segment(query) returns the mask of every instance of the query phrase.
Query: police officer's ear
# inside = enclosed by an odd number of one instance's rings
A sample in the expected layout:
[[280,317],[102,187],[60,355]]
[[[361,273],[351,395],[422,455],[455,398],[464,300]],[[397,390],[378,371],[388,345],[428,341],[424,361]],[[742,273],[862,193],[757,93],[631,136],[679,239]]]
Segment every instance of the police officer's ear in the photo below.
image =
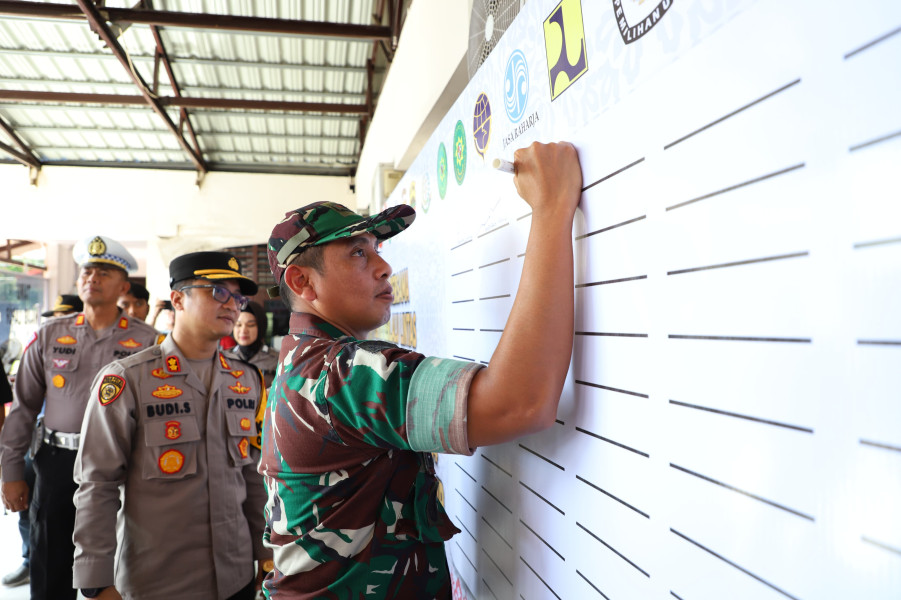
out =
[[283,278],[289,289],[300,298],[308,302],[313,302],[318,297],[311,276],[315,271],[312,267],[295,265],[291,264],[284,271]]

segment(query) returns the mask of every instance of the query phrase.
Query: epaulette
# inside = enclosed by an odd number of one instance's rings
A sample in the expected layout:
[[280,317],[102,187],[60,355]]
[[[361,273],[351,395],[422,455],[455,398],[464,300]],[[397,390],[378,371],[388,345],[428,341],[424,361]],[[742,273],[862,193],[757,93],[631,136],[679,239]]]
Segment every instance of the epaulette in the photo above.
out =
[[138,365],[153,361],[159,358],[161,355],[160,349],[158,345],[154,345],[117,361],[125,368],[129,368]]

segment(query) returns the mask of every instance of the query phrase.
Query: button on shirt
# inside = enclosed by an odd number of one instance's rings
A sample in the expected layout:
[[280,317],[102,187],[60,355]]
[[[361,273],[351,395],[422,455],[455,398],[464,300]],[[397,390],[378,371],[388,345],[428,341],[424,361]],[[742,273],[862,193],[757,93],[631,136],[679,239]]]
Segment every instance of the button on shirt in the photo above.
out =
[[102,366],[153,346],[160,336],[152,327],[121,312],[119,319],[111,326],[99,331],[93,330],[83,313],[55,318],[43,325],[25,351],[16,379],[16,399],[0,435],[2,450],[2,481],[21,481],[24,476],[24,458],[31,441],[35,421],[46,401],[44,424],[48,430],[70,433],[79,433],[93,379]]
[[[242,589],[254,576],[252,561],[272,556],[262,543],[265,490],[257,467],[258,451],[253,447],[264,400],[260,374],[252,365],[216,354],[210,388],[196,375],[170,335],[157,347],[104,367],[95,380],[84,422],[82,441],[75,463],[76,507],[74,583],[77,588],[104,587],[114,583],[124,598],[159,599],[187,598],[212,600],[226,598]],[[116,534],[121,484],[125,484],[124,505]]]
[[438,499],[439,483],[432,468],[431,452],[471,454],[466,435],[466,415],[469,386],[480,364],[429,357],[384,342],[355,340],[321,319],[306,313],[292,314],[289,335],[284,338],[264,424],[261,466],[268,489],[265,539],[274,552],[275,571],[263,582],[270,598],[450,598],[450,587],[443,542],[459,531],[449,519]]

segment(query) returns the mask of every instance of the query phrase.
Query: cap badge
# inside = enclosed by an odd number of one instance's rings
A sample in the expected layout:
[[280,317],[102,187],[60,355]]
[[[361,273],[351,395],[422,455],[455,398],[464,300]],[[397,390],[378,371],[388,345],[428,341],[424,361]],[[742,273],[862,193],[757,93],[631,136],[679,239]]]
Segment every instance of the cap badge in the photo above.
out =
[[107,248],[105,243],[100,236],[96,236],[88,245],[88,253],[92,256],[97,256],[101,255],[105,253]]
[[173,474],[178,472],[183,468],[184,462],[184,455],[177,450],[171,449],[163,453],[160,457],[158,463],[161,471],[168,474]]
[[235,257],[231,257],[228,262],[228,266],[232,269],[236,271],[239,271],[239,265]]
[[59,306],[63,304],[63,299],[61,295],[57,296],[55,303],[56,306]]

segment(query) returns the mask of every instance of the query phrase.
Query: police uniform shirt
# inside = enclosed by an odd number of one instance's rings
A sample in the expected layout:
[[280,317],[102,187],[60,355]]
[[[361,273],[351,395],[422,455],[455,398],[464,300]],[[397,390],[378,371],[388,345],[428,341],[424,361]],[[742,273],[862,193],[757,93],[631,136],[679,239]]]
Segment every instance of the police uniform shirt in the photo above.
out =
[[[187,598],[205,599],[228,598],[253,579],[252,560],[272,557],[262,544],[263,511],[266,495],[261,475],[257,471],[257,417],[262,417],[263,394],[259,372],[248,364],[216,354],[209,390],[195,373],[170,336],[159,346],[108,366],[97,375],[84,419],[82,442],[75,462],[76,504],[74,583],[77,588],[116,586],[124,598],[156,599]],[[117,533],[117,514],[120,504],[119,487],[124,484],[124,504]]]
[[111,326],[97,332],[91,327],[83,313],[56,318],[43,325],[25,351],[15,382],[16,399],[0,436],[2,448],[2,481],[16,481],[24,478],[24,458],[31,441],[34,422],[46,402],[44,421],[47,430],[69,433],[79,433],[93,378],[102,366],[152,346],[157,342],[158,334],[152,327],[120,311],[120,318]]
[[[258,352],[251,357],[248,362],[260,370],[264,377],[265,383],[265,388],[269,388],[274,378],[279,358],[278,352],[266,345],[263,345]],[[241,357],[237,352],[237,346],[234,349],[223,351],[227,358],[241,359]]]

